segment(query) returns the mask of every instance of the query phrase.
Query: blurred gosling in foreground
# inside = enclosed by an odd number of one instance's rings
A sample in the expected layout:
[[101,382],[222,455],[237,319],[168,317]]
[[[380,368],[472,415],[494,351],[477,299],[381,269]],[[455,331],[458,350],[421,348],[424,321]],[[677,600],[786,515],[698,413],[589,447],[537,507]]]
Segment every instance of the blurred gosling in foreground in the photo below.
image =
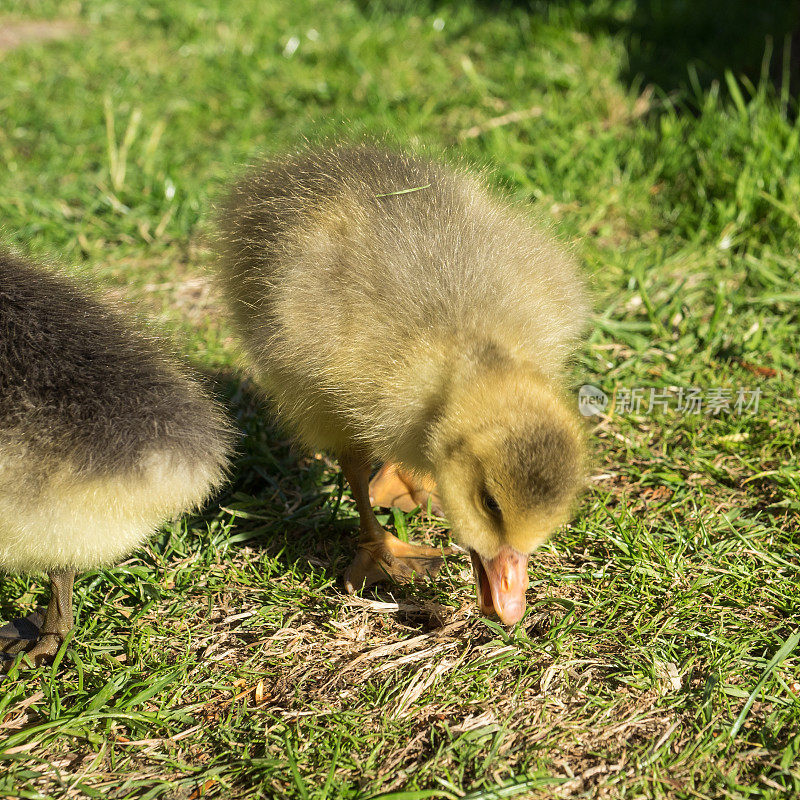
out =
[[[139,546],[162,522],[199,505],[224,478],[232,435],[227,421],[213,402],[152,342],[130,329],[121,316],[62,276],[40,269],[10,254],[0,254],[0,571],[49,574],[52,594],[38,638],[28,655],[36,662],[53,656],[73,624],[72,587],[75,572],[115,563]],[[7,652],[24,649],[19,628],[12,624],[0,631]]]
[[[337,455],[358,507],[362,527],[358,551],[344,578],[349,592],[387,577],[402,580],[416,574],[434,574],[441,564],[442,550],[405,544],[380,527],[370,502],[422,503],[432,491],[451,522],[455,538],[471,552],[480,608],[513,625],[524,614],[528,555],[569,516],[583,481],[584,448],[578,421],[558,384],[588,312],[582,282],[570,257],[520,211],[490,194],[476,176],[368,145],[309,150],[260,166],[235,188],[223,215],[222,283],[249,358],[281,421],[310,448],[324,448]],[[369,494],[369,476],[373,460],[386,464]]]

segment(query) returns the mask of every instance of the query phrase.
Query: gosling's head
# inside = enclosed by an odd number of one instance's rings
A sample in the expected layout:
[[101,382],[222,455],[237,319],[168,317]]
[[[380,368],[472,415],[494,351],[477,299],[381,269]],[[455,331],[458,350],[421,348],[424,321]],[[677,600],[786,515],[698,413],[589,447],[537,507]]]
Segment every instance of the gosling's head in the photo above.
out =
[[505,624],[514,624],[523,617],[526,601],[528,556],[561,524],[567,521],[584,480],[584,447],[579,423],[562,398],[537,374],[493,374],[473,379],[452,397],[434,430],[432,455],[439,494],[457,540],[471,552],[480,608],[486,615],[495,612]]

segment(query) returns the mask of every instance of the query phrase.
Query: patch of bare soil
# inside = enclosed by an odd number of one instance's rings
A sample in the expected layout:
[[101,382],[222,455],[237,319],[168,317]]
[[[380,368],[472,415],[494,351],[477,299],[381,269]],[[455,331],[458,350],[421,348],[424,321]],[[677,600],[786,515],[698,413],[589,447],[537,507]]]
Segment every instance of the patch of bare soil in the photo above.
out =
[[62,20],[48,20],[34,21],[12,20],[0,18],[0,52],[13,50],[26,44],[66,39],[79,33],[79,28],[74,22]]

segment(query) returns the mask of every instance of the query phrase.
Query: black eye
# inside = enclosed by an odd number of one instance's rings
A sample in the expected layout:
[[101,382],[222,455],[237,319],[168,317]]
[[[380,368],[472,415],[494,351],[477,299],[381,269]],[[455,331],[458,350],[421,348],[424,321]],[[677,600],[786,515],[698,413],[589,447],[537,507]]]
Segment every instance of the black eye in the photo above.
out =
[[500,516],[500,507],[498,502],[492,495],[485,491],[482,498],[485,509],[491,514],[495,516]]

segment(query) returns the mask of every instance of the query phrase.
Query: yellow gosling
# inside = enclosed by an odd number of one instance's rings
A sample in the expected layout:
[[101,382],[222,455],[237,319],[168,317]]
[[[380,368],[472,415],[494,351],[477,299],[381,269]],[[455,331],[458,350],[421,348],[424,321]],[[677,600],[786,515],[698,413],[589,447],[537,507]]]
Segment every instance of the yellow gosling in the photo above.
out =
[[[572,258],[519,209],[491,193],[475,175],[369,145],[311,149],[259,166],[234,189],[222,216],[221,281],[250,362],[279,419],[309,448],[326,448],[338,456],[357,503],[361,521],[360,547],[344,578],[349,592],[387,577],[400,580],[439,569],[442,551],[402,543],[379,526],[371,503],[395,502],[405,507],[431,499],[450,518],[455,538],[471,552],[481,609],[512,625],[524,615],[528,555],[570,514],[583,480],[584,448],[579,424],[560,386],[565,364],[585,323],[587,307],[583,284]],[[373,461],[385,463],[370,491],[369,476]]]
[[[74,572],[115,563],[140,546],[159,524],[200,504],[224,479],[232,433],[228,422],[212,400],[165,354],[152,338],[137,332],[117,313],[65,277],[37,267],[8,253],[0,253],[0,544],[0,569],[7,572],[48,573],[53,593],[38,637],[28,654],[36,662],[53,656],[73,624],[71,597]],[[27,643],[16,638],[20,628],[12,624],[0,630],[0,649],[12,653],[25,648]]]

